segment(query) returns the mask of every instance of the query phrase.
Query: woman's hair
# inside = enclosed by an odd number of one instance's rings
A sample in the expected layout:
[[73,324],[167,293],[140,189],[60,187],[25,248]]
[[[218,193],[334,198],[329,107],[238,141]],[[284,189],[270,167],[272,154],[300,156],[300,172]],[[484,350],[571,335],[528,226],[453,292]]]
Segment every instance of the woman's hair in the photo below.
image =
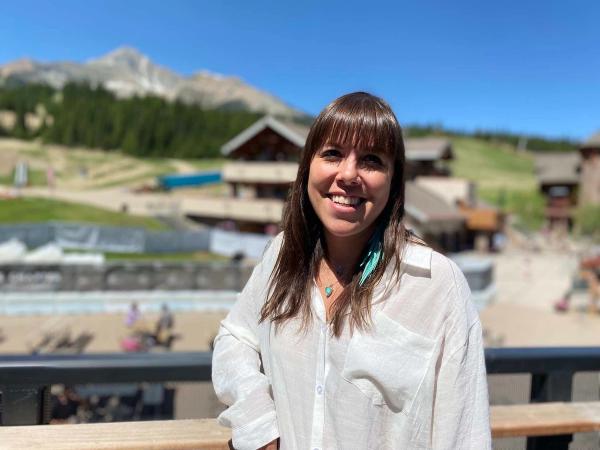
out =
[[352,279],[331,307],[331,318],[334,335],[340,336],[347,315],[352,329],[356,327],[363,329],[370,325],[370,315],[371,301],[374,288],[381,279],[388,265],[393,262],[395,274],[399,276],[402,250],[409,235],[402,222],[404,214],[404,169],[405,153],[401,128],[389,105],[382,99],[364,92],[355,92],[343,96],[330,103],[318,116],[310,129],[301,158],[298,173],[284,209],[283,220],[283,242],[271,276],[267,301],[262,307],[260,320],[271,320],[278,326],[290,319],[300,315],[302,326],[305,330],[311,320],[311,292],[325,251],[322,225],[313,208],[308,196],[307,188],[310,165],[315,153],[328,144],[350,148],[381,152],[388,155],[393,162],[393,173],[388,201],[382,212],[376,220],[376,227],[383,231],[383,249],[382,256],[376,268],[363,284],[358,285],[362,271],[358,265],[354,269]]

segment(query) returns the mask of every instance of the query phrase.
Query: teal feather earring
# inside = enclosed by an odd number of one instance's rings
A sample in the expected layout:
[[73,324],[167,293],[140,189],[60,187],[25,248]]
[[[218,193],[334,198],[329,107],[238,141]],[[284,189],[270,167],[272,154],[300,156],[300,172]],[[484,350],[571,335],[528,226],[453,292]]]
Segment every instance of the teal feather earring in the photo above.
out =
[[383,236],[382,229],[378,228],[370,239],[368,244],[369,246],[366,254],[359,266],[363,271],[359,282],[359,286],[362,286],[375,269],[381,258],[383,249],[382,240]]

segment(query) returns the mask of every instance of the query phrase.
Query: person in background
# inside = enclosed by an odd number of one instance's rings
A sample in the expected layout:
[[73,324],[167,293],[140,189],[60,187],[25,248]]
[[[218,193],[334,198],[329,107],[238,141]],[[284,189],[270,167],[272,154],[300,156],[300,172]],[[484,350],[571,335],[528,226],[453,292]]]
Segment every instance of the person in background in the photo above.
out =
[[162,343],[166,343],[168,340],[174,326],[174,318],[172,313],[165,302],[161,307],[161,313],[156,325],[156,329],[155,333],[157,342]]
[[455,263],[427,246],[404,227],[404,148],[401,129],[388,103],[377,97],[360,91],[337,98],[318,115],[309,132],[294,185],[284,211],[282,231],[272,242],[218,331],[213,355],[212,378],[217,397],[229,407],[218,417],[221,424],[232,428],[233,447],[240,450],[271,449],[491,449],[489,408],[481,326],[466,279]]
[[46,176],[47,186],[50,191],[53,191],[55,187],[55,173],[54,169],[52,165],[48,165],[46,169]]
[[125,319],[125,323],[128,328],[134,328],[141,319],[141,312],[137,302],[132,302],[128,311]]
[[14,186],[16,190],[17,194],[19,194],[21,189],[26,187],[29,183],[29,170],[28,165],[26,161],[20,161],[15,165],[14,176]]
[[78,421],[78,410],[81,403],[81,400],[72,388],[60,385],[52,386],[51,397],[51,424],[57,424],[74,423]]

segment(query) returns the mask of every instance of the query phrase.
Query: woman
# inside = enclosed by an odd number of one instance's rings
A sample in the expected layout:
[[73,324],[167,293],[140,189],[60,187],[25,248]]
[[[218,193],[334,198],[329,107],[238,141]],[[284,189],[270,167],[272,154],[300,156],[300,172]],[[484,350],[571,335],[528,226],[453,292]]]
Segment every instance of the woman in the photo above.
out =
[[383,100],[366,93],[352,93],[336,99],[320,113],[309,132],[296,179],[284,213],[283,232],[274,239],[220,329],[216,339],[213,360],[213,381],[218,398],[230,407],[218,417],[221,424],[231,427],[235,449],[320,449],[490,449],[487,388],[479,318],[470,301],[470,291],[462,273],[450,260],[428,248],[404,229],[404,150],[401,129],[391,109]]

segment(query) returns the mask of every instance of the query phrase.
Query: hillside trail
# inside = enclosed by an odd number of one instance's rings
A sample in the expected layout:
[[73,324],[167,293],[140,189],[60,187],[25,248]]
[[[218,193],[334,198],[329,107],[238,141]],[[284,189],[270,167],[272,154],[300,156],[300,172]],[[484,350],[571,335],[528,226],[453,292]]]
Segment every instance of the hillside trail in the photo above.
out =
[[494,261],[494,277],[497,290],[496,300],[481,312],[481,320],[488,336],[493,336],[495,343],[506,346],[600,345],[600,314],[588,313],[589,295],[586,290],[576,290],[571,297],[571,306],[567,312],[555,312],[554,305],[570,288],[574,276],[576,276],[580,252],[585,248],[585,244],[565,236],[539,233],[524,234],[509,228],[508,235],[508,246],[500,253],[485,255]]
[[101,188],[112,184],[121,186],[121,187],[134,185],[153,180],[154,176],[153,167],[140,164],[128,164],[122,161],[109,163],[94,167],[92,169],[86,170],[85,174],[60,180],[57,185],[63,188],[87,190]]
[[39,172],[36,181],[38,185],[46,180],[46,172],[50,167],[54,171],[56,187],[69,190],[80,190],[99,189],[116,186],[137,186],[153,182],[156,176],[162,173],[188,173],[194,171],[193,164],[175,159],[153,160],[147,160],[133,157],[114,151],[107,151],[95,149],[75,148],[7,138],[0,138],[0,175],[9,176],[18,162],[26,162],[30,170]]
[[174,159],[168,159],[168,163],[169,162],[173,168],[175,173],[186,174],[198,172],[198,169],[192,164],[184,160]]

